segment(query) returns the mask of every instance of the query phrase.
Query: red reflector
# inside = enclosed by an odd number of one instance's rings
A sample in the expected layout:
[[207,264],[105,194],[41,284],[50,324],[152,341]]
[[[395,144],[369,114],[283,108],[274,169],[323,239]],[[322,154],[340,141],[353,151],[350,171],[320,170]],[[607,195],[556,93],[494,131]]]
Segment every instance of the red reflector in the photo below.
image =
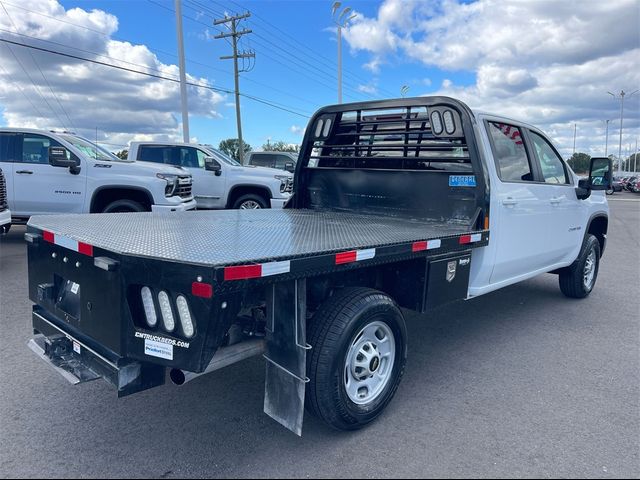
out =
[[336,265],[354,262],[357,260],[357,252],[355,251],[346,251],[348,252],[344,252],[336,254],[335,261]]
[[192,295],[205,298],[212,298],[213,294],[213,290],[212,285],[206,283],[196,282],[192,282]]
[[412,246],[412,250],[413,252],[417,252],[427,250],[427,242],[425,241],[417,241],[419,242],[414,242]]
[[464,235],[459,238],[459,244],[466,244],[471,243],[471,235]]
[[78,243],[78,252],[85,255],[89,256],[93,256],[93,246],[85,243],[79,242]]
[[53,233],[52,232],[44,231],[43,232],[43,239],[48,242],[51,243],[55,243],[55,237]]
[[262,273],[262,265],[245,265],[241,266],[226,267],[224,270],[224,281],[246,279],[253,278],[257,278],[261,277]]

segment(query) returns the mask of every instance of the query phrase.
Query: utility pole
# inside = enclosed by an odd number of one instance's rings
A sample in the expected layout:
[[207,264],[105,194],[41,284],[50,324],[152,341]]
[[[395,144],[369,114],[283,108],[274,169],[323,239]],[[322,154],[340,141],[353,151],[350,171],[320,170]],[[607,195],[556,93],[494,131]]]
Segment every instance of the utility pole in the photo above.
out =
[[177,36],[179,63],[181,99],[183,135],[183,139],[184,143],[189,143],[190,139],[189,132],[188,114],[187,93],[184,49],[181,4],[181,0],[175,0],[175,10],[176,18]]
[[245,29],[238,31],[238,22],[251,16],[250,12],[246,12],[245,14],[233,16],[226,16],[222,19],[215,20],[214,25],[226,24],[231,31],[228,33],[221,33],[213,38],[218,39],[231,38],[233,50],[233,55],[219,57],[223,60],[233,59],[234,63],[235,91],[236,112],[239,149],[238,155],[240,164],[244,164],[244,146],[242,134],[240,100],[238,58],[247,59],[255,58],[255,53],[251,51],[250,52],[244,51],[238,54],[238,40],[242,36],[253,32],[249,29]]
[[607,120],[606,121],[606,130],[605,149],[605,157],[607,157],[608,149],[608,127],[609,123],[611,120],[609,119]]
[[[615,98],[620,98],[621,102],[620,126],[619,141],[619,155],[618,153],[619,161],[619,167],[618,174],[621,175],[622,171],[622,145],[623,123],[624,99],[627,94],[624,90],[621,90],[620,94],[618,95],[608,92],[607,93],[611,95]],[[635,90],[637,91],[632,92],[629,96],[630,97],[640,90]]]

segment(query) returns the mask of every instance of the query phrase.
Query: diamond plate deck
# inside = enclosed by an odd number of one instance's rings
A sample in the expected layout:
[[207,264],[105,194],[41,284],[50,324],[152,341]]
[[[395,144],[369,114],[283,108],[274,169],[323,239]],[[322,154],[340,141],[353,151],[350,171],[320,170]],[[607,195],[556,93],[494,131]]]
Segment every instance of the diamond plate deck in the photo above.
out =
[[168,214],[146,213],[123,213],[33,216],[28,222],[29,226],[63,235],[99,248],[122,254],[211,266],[258,263],[266,261],[295,258],[363,248],[369,248],[470,233],[467,227],[450,223],[428,223],[395,218],[348,213],[305,210],[237,210],[178,212]]

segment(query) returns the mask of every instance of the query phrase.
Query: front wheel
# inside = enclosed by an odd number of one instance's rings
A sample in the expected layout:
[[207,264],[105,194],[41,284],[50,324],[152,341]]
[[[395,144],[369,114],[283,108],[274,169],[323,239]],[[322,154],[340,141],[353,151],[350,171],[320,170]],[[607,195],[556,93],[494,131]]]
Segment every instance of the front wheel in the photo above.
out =
[[238,198],[234,203],[233,208],[236,209],[260,209],[267,208],[267,203],[264,198],[259,195],[255,194],[247,194]]
[[404,371],[407,354],[406,327],[402,313],[393,300],[382,292],[367,288],[346,288],[325,301],[311,320],[308,339],[312,349],[307,358],[307,374],[310,380],[307,387],[306,404],[308,409],[330,426],[342,430],[355,430],[371,422],[380,415],[395,395]]
[[105,207],[102,213],[134,212],[143,212],[147,210],[141,203],[132,200],[126,199],[118,200],[112,202]]
[[571,298],[585,298],[590,294],[595,285],[599,269],[600,253],[601,255],[600,245],[597,239],[594,235],[588,234],[584,241],[579,255],[575,262],[570,266],[563,269],[559,275],[559,285],[563,294]]
[[613,195],[614,191],[614,189],[612,188],[607,190],[606,189],[606,194],[609,195]]

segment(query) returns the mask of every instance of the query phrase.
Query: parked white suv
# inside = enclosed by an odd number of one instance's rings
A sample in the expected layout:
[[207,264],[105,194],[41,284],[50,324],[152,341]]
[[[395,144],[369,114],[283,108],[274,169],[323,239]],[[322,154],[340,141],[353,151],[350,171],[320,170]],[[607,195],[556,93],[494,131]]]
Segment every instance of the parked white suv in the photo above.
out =
[[11,210],[14,223],[23,222],[33,214],[150,211],[181,211],[194,209],[196,204],[191,191],[192,177],[187,171],[167,165],[162,166],[120,159],[108,151],[77,135],[69,133],[59,133],[32,129],[0,128],[0,165],[6,179],[8,204]]
[[128,154],[129,160],[152,162],[179,166],[189,171],[193,177],[193,189],[198,208],[209,209],[236,208],[244,209],[265,208],[282,208],[289,199],[293,188],[293,174],[277,169],[242,165],[224,153],[208,145],[180,143],[132,142]]

